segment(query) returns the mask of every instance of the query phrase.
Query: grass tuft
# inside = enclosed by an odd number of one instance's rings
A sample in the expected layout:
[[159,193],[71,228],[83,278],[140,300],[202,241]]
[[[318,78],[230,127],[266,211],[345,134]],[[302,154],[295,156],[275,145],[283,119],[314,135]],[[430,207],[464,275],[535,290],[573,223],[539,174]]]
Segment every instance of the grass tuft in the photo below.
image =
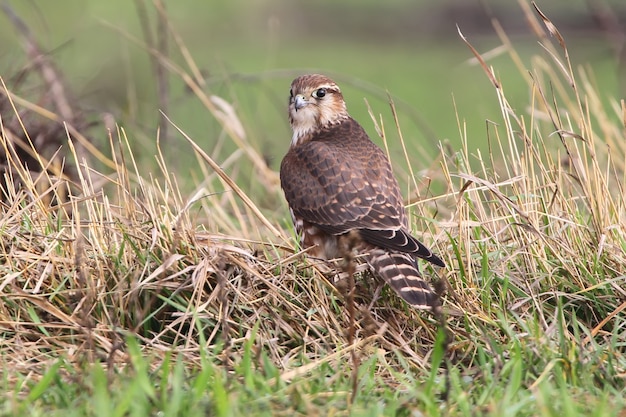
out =
[[[348,304],[328,272],[297,250],[285,207],[276,215],[254,200],[236,179],[239,167],[251,166],[267,197],[282,199],[276,176],[250,144],[233,107],[223,98],[206,95],[192,72],[169,64],[165,67],[184,80],[238,148],[227,161],[216,161],[179,127],[163,115],[196,154],[201,177],[192,193],[184,193],[161,147],[156,156],[157,174],[147,176],[122,126],[110,132],[108,152],[92,153],[69,127],[65,132],[69,153],[42,157],[34,141],[17,142],[3,122],[1,139],[7,165],[0,186],[0,322],[3,390],[0,415],[212,415],[323,415],[617,415],[622,407],[626,365],[625,177],[624,102],[600,94],[588,69],[572,67],[565,38],[535,5],[536,12],[524,9],[541,43],[529,69],[522,68],[518,82],[528,83],[529,103],[525,109],[513,108],[506,97],[507,87],[467,38],[463,38],[488,76],[502,112],[485,126],[490,149],[473,151],[459,115],[463,149],[454,152],[442,147],[437,165],[411,176],[408,199],[416,229],[442,255],[448,267],[440,272],[427,267],[425,273],[442,281],[450,342],[444,350],[436,319],[410,309],[387,290],[370,306],[375,287],[367,276],[358,276]],[[3,94],[26,133],[29,129],[13,93],[3,83]],[[511,42],[502,34],[501,40],[514,62],[522,65]],[[60,168],[69,163],[76,169],[70,178]],[[188,68],[197,68],[188,53],[184,53]],[[175,36],[180,52],[188,52],[179,37]],[[388,147],[382,123],[376,128]],[[169,59],[150,50],[159,63]],[[408,166],[414,163],[403,146]],[[401,124],[392,107],[397,130]]]

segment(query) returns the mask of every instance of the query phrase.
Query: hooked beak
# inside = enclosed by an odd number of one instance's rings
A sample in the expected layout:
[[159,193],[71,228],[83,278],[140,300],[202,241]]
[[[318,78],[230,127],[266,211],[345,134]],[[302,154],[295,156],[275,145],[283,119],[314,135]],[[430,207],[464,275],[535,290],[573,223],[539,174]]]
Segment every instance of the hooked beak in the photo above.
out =
[[295,96],[294,100],[295,110],[297,111],[302,108],[309,104],[306,100],[304,96],[305,95],[299,94]]

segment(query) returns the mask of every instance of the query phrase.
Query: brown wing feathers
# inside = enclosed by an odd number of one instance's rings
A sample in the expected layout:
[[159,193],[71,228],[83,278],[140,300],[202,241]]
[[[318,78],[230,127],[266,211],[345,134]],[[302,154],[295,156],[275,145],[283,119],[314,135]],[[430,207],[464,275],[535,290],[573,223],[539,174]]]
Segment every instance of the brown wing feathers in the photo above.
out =
[[435,254],[415,238],[403,230],[385,230],[359,229],[361,237],[367,242],[377,246],[383,247],[387,249],[410,254],[428,261],[443,268],[446,264]]
[[[294,213],[328,233],[338,235],[358,229],[362,238],[371,244],[389,249],[412,254],[440,266],[444,266],[444,262],[405,230],[403,207],[397,184],[387,160],[382,151],[371,142],[356,121],[349,119],[330,129],[325,129],[316,136],[314,140],[295,147],[288,154],[283,163],[284,167],[281,171],[297,170],[297,175],[288,175],[291,181],[283,181],[286,197]],[[364,137],[369,144],[363,145],[353,138]],[[340,136],[342,141],[330,141]]]

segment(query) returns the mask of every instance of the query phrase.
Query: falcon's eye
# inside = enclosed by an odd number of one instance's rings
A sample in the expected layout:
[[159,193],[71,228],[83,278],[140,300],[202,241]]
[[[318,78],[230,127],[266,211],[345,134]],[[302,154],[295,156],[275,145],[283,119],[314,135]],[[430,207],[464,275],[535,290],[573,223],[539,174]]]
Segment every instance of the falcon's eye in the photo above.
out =
[[290,89],[290,97],[293,97],[293,89]]
[[325,88],[319,88],[312,93],[312,96],[316,98],[322,98],[326,95],[326,91],[327,92]]

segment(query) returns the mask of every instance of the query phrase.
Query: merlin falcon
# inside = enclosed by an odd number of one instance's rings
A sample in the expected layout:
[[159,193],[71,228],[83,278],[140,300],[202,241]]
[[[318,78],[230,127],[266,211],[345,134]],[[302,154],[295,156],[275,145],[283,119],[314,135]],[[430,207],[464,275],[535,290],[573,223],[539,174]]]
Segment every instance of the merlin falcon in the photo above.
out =
[[329,260],[340,257],[339,240],[341,236],[356,232],[358,236],[357,250],[375,274],[379,276],[407,303],[419,309],[432,309],[439,305],[439,298],[419,272],[416,258],[422,258],[438,266],[445,266],[441,259],[411,235],[400,189],[386,154],[371,141],[362,126],[349,115],[339,86],[326,76],[315,74],[299,76],[291,84],[289,103],[289,120],[293,133],[290,147],[281,164],[280,179],[296,230],[300,236],[302,248],[310,248],[309,256]]

